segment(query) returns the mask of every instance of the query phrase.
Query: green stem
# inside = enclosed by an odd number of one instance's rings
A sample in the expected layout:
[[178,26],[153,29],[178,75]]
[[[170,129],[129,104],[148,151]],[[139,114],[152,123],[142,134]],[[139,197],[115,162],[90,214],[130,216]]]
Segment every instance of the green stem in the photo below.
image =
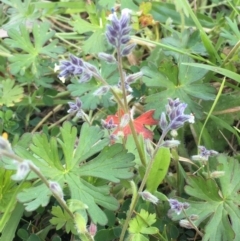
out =
[[[128,106],[126,89],[125,88],[125,80],[122,63],[121,51],[120,46],[117,49],[118,71],[119,70],[121,85],[123,95],[124,105],[124,109],[125,113],[129,113],[130,112]],[[130,116],[129,120],[129,124],[134,141],[136,145],[137,150],[141,161],[142,166],[146,166],[146,163],[145,156],[138,139],[137,133],[134,126],[132,118]]]
[[[38,167],[36,167],[33,163],[29,162],[28,164],[31,171],[33,171],[39,178],[49,189],[52,193],[52,194],[58,202],[63,209],[67,212],[72,219],[73,220],[75,220],[74,215],[69,208],[64,200],[58,195],[53,191],[50,189],[50,185],[49,182],[44,176],[41,172]],[[14,154],[7,151],[1,150],[0,152],[0,156],[1,155],[8,157],[21,163],[24,162],[24,159]],[[79,234],[80,238],[85,241],[94,241],[94,240],[90,234],[87,231],[84,233]]]
[[203,237],[203,234],[192,221],[188,216],[184,209],[183,208],[183,212],[186,218],[189,222],[193,228],[193,230],[194,228],[196,232],[202,237]]
[[[138,193],[143,191],[152,167],[155,159],[155,157],[161,144],[163,141],[169,130],[167,128],[162,134],[159,140],[155,149],[152,157],[149,163],[148,163],[146,171],[140,186],[138,190]],[[133,197],[132,202],[125,221],[123,226],[119,241],[123,241],[124,239],[125,234],[127,230],[129,222],[133,213],[139,198],[139,195],[135,195],[137,196]]]

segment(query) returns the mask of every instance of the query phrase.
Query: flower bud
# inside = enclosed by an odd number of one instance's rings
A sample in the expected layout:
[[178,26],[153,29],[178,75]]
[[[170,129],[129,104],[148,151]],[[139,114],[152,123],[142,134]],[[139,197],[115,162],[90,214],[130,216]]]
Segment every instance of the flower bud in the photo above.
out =
[[163,130],[165,130],[168,126],[168,124],[165,113],[163,112],[162,112],[159,123],[160,128]]
[[92,74],[91,73],[87,71],[88,72],[85,71],[81,76],[79,80],[79,83],[85,83],[90,81],[92,77]]
[[53,181],[49,181],[49,187],[52,192],[63,200],[63,195],[64,197],[63,192],[61,187],[57,182]]
[[180,146],[180,141],[176,140],[167,140],[166,142],[165,140],[161,146],[170,148],[177,147],[179,144]]
[[189,216],[189,218],[191,221],[195,221],[199,219],[199,216],[195,214],[193,214]]
[[128,75],[125,80],[125,82],[129,83],[127,84],[132,84],[133,83],[144,75],[143,74],[140,70],[140,72],[138,72],[134,74]]
[[134,43],[130,44],[124,47],[122,51],[121,50],[121,55],[124,56],[126,56],[130,54],[136,46],[136,45],[137,44]]
[[97,227],[96,224],[95,224],[92,222],[91,222],[88,228],[89,235],[90,234],[93,238],[95,236],[97,231]]
[[194,155],[190,158],[194,161],[204,161],[202,162],[208,161],[208,158],[205,157],[200,155]]
[[120,128],[123,128],[129,123],[130,119],[130,115],[127,113],[126,113],[121,117]]
[[127,35],[128,36],[123,36],[120,41],[122,45],[123,44],[127,44],[130,40],[131,38]]
[[29,163],[30,162],[26,160],[20,163],[19,161],[17,164],[17,170],[16,174],[15,174],[11,176],[12,180],[19,181],[24,179],[28,174],[30,170]]
[[1,136],[0,137],[0,151],[13,152],[11,146],[11,145],[8,140]]
[[225,175],[225,171],[215,171],[211,173],[210,176],[212,178],[217,178],[221,177]]
[[140,192],[139,193],[139,194],[142,198],[144,200],[149,201],[154,204],[156,205],[159,201],[159,199],[155,196],[153,195],[149,192],[145,190],[146,191]]
[[112,64],[117,62],[114,56],[109,54],[103,53],[99,53],[98,55],[99,59],[100,59],[107,62],[108,63]]
[[193,229],[192,225],[191,224],[187,219],[182,219],[184,220],[180,220],[179,223],[180,226],[187,229]]
[[94,92],[93,95],[97,96],[101,96],[104,95],[109,91],[110,87],[108,86],[103,86],[101,87]]

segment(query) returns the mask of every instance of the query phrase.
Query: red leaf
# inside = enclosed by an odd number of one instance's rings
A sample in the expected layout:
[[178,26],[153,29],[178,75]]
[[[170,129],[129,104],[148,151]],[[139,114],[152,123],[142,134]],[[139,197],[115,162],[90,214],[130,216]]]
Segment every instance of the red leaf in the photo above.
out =
[[[154,110],[149,110],[133,120],[133,124],[137,134],[142,134],[145,139],[152,139],[153,137],[153,132],[146,128],[145,125],[154,125],[158,124],[158,121],[153,118]],[[130,134],[131,134],[131,129],[129,125],[129,124],[122,128],[119,126],[121,119],[121,118],[124,114],[124,111],[120,109],[115,115],[108,115],[105,121],[108,122],[111,120],[117,125],[117,127],[114,131],[113,134],[117,135],[119,131],[123,132],[124,136],[125,137]]]

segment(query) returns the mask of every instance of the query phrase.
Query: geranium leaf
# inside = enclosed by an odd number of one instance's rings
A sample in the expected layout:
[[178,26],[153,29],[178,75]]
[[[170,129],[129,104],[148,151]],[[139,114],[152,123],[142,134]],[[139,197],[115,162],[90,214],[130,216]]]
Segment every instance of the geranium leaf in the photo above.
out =
[[[195,214],[199,216],[199,219],[194,222],[198,227],[203,222],[205,226],[204,231],[203,241],[226,240],[232,240],[236,241],[240,239],[240,235],[238,231],[240,215],[239,207],[240,203],[239,188],[240,190],[240,177],[238,172],[240,165],[238,161],[225,155],[221,155],[211,162],[211,167],[218,171],[223,171],[225,174],[217,179],[206,179],[194,176],[187,179],[187,185],[185,188],[187,194],[194,198],[201,201],[196,201],[186,200],[191,205],[186,211],[187,215]],[[178,215],[174,214],[172,219],[178,220],[184,218],[184,214]],[[208,222],[205,222],[207,218]]]
[[[59,138],[53,137],[49,139],[45,134],[35,134],[32,139],[32,143],[30,147],[33,153],[30,153],[17,145],[15,151],[24,158],[32,160],[42,173],[43,172],[45,177],[53,181],[57,181],[63,188],[67,185],[70,191],[71,195],[70,199],[78,200],[85,204],[89,207],[87,211],[94,223],[99,223],[103,225],[107,224],[107,218],[105,214],[98,205],[111,210],[116,210],[119,204],[116,199],[109,194],[109,187],[106,180],[117,182],[121,179],[131,178],[132,174],[129,168],[134,166],[134,156],[126,152],[120,144],[108,147],[107,146],[110,140],[103,138],[103,131],[98,127],[89,126],[87,123],[83,124],[80,134],[80,139],[77,138],[77,129],[67,122],[60,129],[61,135]],[[40,206],[47,205],[51,194],[50,190],[43,184],[39,186],[35,186],[25,190],[17,196],[20,202],[24,202],[27,210],[34,210]],[[88,181],[88,177],[97,177],[105,179],[106,181],[102,182],[101,186],[96,186],[92,183]],[[97,156],[95,155],[104,148],[104,150]]]
[[15,103],[21,101],[21,100],[23,97],[23,88],[17,85],[16,86],[14,80],[8,79],[7,80],[3,80],[0,85],[0,105],[13,106],[14,104]]
[[142,209],[141,209],[140,213],[134,218],[129,222],[129,232],[135,234],[139,233],[146,234],[153,234],[158,232],[158,230],[156,227],[152,227],[150,226],[156,222],[156,214],[151,214],[146,211]]
[[74,221],[73,220],[68,213],[64,210],[62,210],[60,206],[53,206],[51,212],[54,216],[49,220],[51,224],[56,225],[56,230],[58,230],[65,226],[66,231],[68,234],[71,230],[71,233],[76,234],[77,234],[75,227]]
[[9,59],[11,63],[10,65],[10,69],[13,74],[17,74],[19,71],[23,75],[27,68],[31,67],[33,74],[40,75],[38,71],[40,65],[41,66],[40,60],[40,56],[43,55],[48,56],[52,58],[56,58],[58,53],[63,53],[64,49],[61,47],[57,46],[57,40],[54,40],[49,43],[46,43],[54,36],[55,32],[50,30],[49,31],[50,25],[46,22],[44,22],[39,24],[35,23],[32,30],[34,41],[31,41],[30,35],[26,26],[22,24],[19,28],[21,30],[11,29],[7,32],[10,38],[4,40],[7,44],[13,48],[20,49],[25,53],[17,53],[10,57]]
[[118,144],[117,144],[110,147],[111,148],[107,147],[103,149],[99,156],[86,163],[87,164],[81,167],[78,173],[82,176],[91,176],[103,178],[116,183],[120,181],[120,177],[122,179],[127,179],[133,176],[132,175],[128,170],[127,167],[129,167],[129,168],[133,166],[133,162],[132,161],[135,157],[131,154],[126,154],[126,151],[124,150],[122,145]]

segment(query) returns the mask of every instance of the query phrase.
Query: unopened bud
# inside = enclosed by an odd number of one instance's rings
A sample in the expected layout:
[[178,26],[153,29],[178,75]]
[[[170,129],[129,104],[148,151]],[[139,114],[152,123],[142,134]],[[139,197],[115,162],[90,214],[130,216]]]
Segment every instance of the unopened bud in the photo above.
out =
[[126,56],[130,54],[135,47],[137,45],[134,43],[132,44],[130,44],[124,47],[121,53],[122,56]]
[[53,181],[49,181],[49,187],[52,192],[56,195],[59,196],[63,201],[63,195],[64,197],[63,192],[61,187],[57,182]]
[[17,164],[17,170],[16,174],[15,174],[11,176],[12,180],[18,181],[22,180],[26,177],[30,170],[29,163],[30,162],[26,160],[20,163],[19,161]]
[[186,202],[184,202],[183,205],[183,209],[188,209],[190,206],[190,204]]
[[154,204],[156,204],[160,201],[159,200],[156,196],[153,195],[149,192],[145,190],[146,191],[140,192],[139,193],[139,194],[142,198],[144,200],[149,201]]
[[184,219],[182,220],[180,220],[179,223],[180,226],[187,229],[193,229],[192,225],[191,224],[188,220]]
[[154,150],[152,143],[150,139],[145,139],[144,141],[147,153],[152,157],[153,156]]
[[12,149],[10,144],[8,140],[1,136],[0,137],[0,151],[12,152]]
[[116,60],[114,56],[109,54],[103,53],[99,53],[98,55],[99,59],[104,60],[102,61],[106,61],[106,62],[111,64],[116,63]]
[[165,140],[161,146],[170,148],[177,147],[179,144],[180,146],[180,141],[176,140],[167,140],[166,142]]
[[168,126],[168,122],[166,118],[166,116],[164,112],[162,112],[159,123],[160,128],[163,130],[165,130]]
[[93,95],[97,96],[101,96],[104,95],[109,91],[110,87],[108,86],[103,86],[101,87],[94,92]]
[[204,156],[198,155],[194,155],[190,158],[194,161],[205,161],[203,162],[208,161],[208,160],[209,159]]
[[125,82],[129,83],[127,84],[132,84],[133,83],[144,75],[143,74],[140,70],[140,72],[138,72],[134,74],[128,75],[125,80]]
[[191,221],[195,221],[199,219],[199,216],[195,214],[190,215],[189,217]]
[[93,238],[95,236],[97,231],[97,228],[96,223],[95,225],[92,221],[88,228],[89,235],[90,234]]
[[88,72],[84,72],[81,76],[80,80],[79,78],[79,83],[85,83],[90,81],[92,77],[92,74]]
[[225,175],[225,171],[215,171],[211,173],[210,176],[212,178],[217,178],[221,177]]
[[123,128],[124,127],[129,123],[130,119],[130,115],[127,113],[125,113],[121,118],[120,127]]

